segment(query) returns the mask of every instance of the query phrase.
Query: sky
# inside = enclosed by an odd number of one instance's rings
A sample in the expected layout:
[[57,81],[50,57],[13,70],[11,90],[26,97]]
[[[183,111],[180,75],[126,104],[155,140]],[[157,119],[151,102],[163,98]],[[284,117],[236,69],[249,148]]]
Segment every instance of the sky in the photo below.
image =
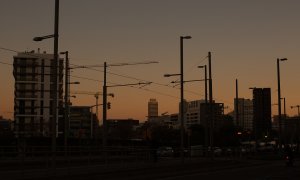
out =
[[[208,64],[207,55],[211,50],[212,57],[213,97],[218,102],[223,102],[227,107],[225,113],[233,110],[233,99],[235,95],[235,78],[239,83],[239,97],[252,98],[252,92],[248,87],[271,87],[272,103],[277,104],[277,81],[276,58],[288,58],[288,61],[280,62],[281,80],[281,95],[286,98],[287,108],[287,114],[294,115],[298,112],[289,106],[300,104],[300,86],[299,82],[300,52],[300,1],[294,0],[167,0],[60,0],[59,33],[59,51],[69,51],[70,63],[76,65],[90,65],[100,70],[96,71],[88,69],[74,69],[71,73],[71,81],[80,81],[80,85],[71,85],[71,92],[77,91],[102,92],[103,68],[95,66],[102,65],[106,60],[107,64],[157,61],[157,64],[143,64],[132,66],[109,67],[108,71],[107,80],[111,84],[124,84],[151,81],[151,85],[143,87],[110,87],[107,92],[116,94],[114,98],[108,98],[112,108],[108,111],[108,118],[132,118],[144,121],[147,115],[147,104],[150,98],[156,98],[159,104],[159,113],[178,113],[180,94],[179,86],[174,87],[170,82],[177,80],[177,77],[164,78],[163,74],[180,72],[179,36],[191,35],[192,39],[184,40],[184,80],[204,79],[204,71],[196,66]],[[32,41],[33,37],[53,34],[54,26],[54,0],[0,0],[0,20],[1,24],[0,39],[0,80],[2,84],[0,91],[0,115],[13,119],[14,88],[13,67],[6,64],[12,64],[15,52],[4,50],[4,48],[19,52],[41,49],[41,51],[53,52],[53,40],[49,39],[41,42]],[[184,99],[189,100],[204,99],[204,82],[199,82],[185,83]],[[95,98],[91,95],[77,95],[72,101],[73,105],[85,105],[90,106],[95,104]],[[272,114],[277,114],[277,105],[272,107]],[[99,107],[99,119],[102,119],[102,111]]]

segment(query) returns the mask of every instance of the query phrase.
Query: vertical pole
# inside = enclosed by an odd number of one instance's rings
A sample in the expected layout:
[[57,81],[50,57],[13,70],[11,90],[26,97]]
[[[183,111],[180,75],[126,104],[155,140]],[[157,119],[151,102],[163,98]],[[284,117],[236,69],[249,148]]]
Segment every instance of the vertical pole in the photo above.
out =
[[239,123],[239,107],[238,92],[238,79],[236,79],[236,96],[235,100],[236,112],[236,122],[238,128],[240,124]]
[[68,138],[69,114],[69,95],[70,97],[69,90],[69,66],[68,51],[66,51],[65,54],[65,101],[65,112],[64,135],[64,144],[65,152],[67,151],[67,147],[68,143],[67,142]]
[[[299,117],[296,127],[296,132],[299,132],[299,128],[300,118],[300,109],[299,111],[300,105],[297,105],[298,115],[298,119]],[[296,139],[297,143],[296,147],[296,151],[299,152],[299,133],[296,133],[297,138]]]
[[[207,106],[208,108],[208,92],[207,79],[208,81],[207,76],[207,65],[204,65],[205,77],[205,120],[206,124],[205,131],[205,147],[208,148],[208,144],[209,140],[208,139],[209,136],[208,131],[209,133],[208,128],[208,119],[207,115],[208,110]],[[207,151],[206,152],[207,154]]]
[[93,106],[91,106],[90,109],[90,122],[91,120],[90,124],[91,128],[90,129],[90,133],[91,131],[90,135],[91,141],[93,138],[93,109],[92,111]]
[[184,112],[184,93],[183,95],[184,89],[184,83],[183,78],[184,80],[183,73],[183,38],[181,35],[180,40],[180,82],[181,90],[180,94],[181,100],[180,108],[181,114],[180,112],[181,118],[181,144],[180,151],[181,159],[181,163],[184,163]]
[[284,119],[286,119],[286,98],[283,98],[284,102]]
[[104,64],[104,76],[103,93],[103,140],[102,138],[103,144],[103,151],[106,147],[107,139],[106,140],[107,136],[107,126],[106,128],[107,124],[106,122],[107,120],[107,94],[106,77],[106,73],[107,65],[105,61]]
[[99,126],[98,115],[98,101],[99,95],[97,94],[95,94],[96,102],[96,123],[95,134],[94,132],[95,136],[96,145],[98,145],[98,130]]
[[205,73],[205,102],[207,105],[208,101],[208,95],[207,92],[208,94],[207,89],[207,65],[204,65]]
[[214,158],[214,154],[213,149],[214,149],[213,144],[214,138],[213,140],[214,130],[214,122],[213,118],[214,120],[213,113],[213,100],[212,83],[212,78],[211,61],[211,52],[208,52],[209,69],[209,115],[210,119],[209,117],[210,125],[210,144],[211,152],[211,156],[212,160]]
[[279,63],[280,59],[278,57],[277,62],[277,73],[278,89],[278,115],[279,131],[279,135],[278,133],[279,137],[278,137],[279,139],[279,150],[281,153],[282,147],[282,129],[281,114],[281,95],[280,80],[280,67]]
[[59,33],[58,35],[59,19],[59,0],[55,0],[55,14],[54,33],[54,63],[53,61],[54,68],[53,75],[54,73],[53,94],[53,112],[51,125],[52,127],[52,166],[55,170],[55,165],[56,165],[55,161],[56,155],[56,139],[58,118],[58,66],[59,62],[58,53],[58,39]]

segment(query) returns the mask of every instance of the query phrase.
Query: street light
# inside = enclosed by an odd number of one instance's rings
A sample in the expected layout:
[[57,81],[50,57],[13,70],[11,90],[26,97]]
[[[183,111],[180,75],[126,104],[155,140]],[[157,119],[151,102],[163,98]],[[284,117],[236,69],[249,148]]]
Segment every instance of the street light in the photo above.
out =
[[44,36],[36,37],[33,38],[33,41],[41,41],[45,39],[54,38],[55,36],[53,33],[52,35],[48,35]]
[[164,78],[165,77],[178,76],[182,74],[164,74]]
[[67,84],[80,84],[80,82],[76,81],[77,82],[71,82]]
[[184,82],[183,61],[183,40],[186,39],[191,39],[191,36],[180,36],[180,73],[174,74],[165,74],[164,77],[168,77],[181,75],[180,76],[180,90],[181,88],[180,95],[180,113],[181,117],[180,118],[181,122],[180,126],[181,130],[181,139],[180,150],[181,162],[184,163],[184,92],[184,85],[183,87]]
[[51,125],[52,133],[51,137],[52,145],[52,166],[55,170],[55,165],[56,165],[55,161],[56,155],[56,135],[57,133],[56,124],[58,121],[58,84],[58,78],[57,74],[58,70],[57,70],[59,58],[58,57],[58,41],[59,33],[58,35],[59,25],[59,0],[55,0],[55,5],[54,30],[54,34],[40,37],[36,37],[32,39],[35,41],[41,41],[45,39],[52,38],[54,38],[54,59],[53,57],[54,62],[53,64],[54,68],[53,75],[54,73],[54,78],[53,89],[54,87],[53,94],[53,113]]
[[281,138],[282,134],[282,130],[281,113],[281,95],[280,78],[280,61],[285,61],[288,59],[286,58],[277,58],[277,75],[278,91],[278,114],[279,130],[279,150],[281,153],[282,147],[282,140]]
[[[205,115],[206,115],[205,118],[206,123],[207,121],[207,109],[208,105],[207,107],[208,101],[208,96],[207,92],[208,94],[207,87],[207,65],[201,65],[203,66],[198,66],[198,68],[204,68],[205,84],[205,112],[206,110]],[[208,139],[209,135],[208,133],[208,129],[206,126],[205,131],[205,145],[207,149],[208,146]]]

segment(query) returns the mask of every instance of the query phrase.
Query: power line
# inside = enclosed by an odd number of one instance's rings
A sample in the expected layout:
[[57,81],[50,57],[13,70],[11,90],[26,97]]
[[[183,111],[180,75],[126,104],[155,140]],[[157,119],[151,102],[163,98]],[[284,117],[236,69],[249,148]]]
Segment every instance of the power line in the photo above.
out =
[[[200,60],[201,61],[194,64],[196,65],[190,66],[190,67],[188,71],[189,72],[196,67],[198,67],[196,66],[200,64],[206,59],[207,59],[208,56],[206,56]],[[179,81],[179,78],[178,78],[174,81]],[[171,83],[167,84],[170,85],[171,85]]]
[[[126,75],[119,74],[111,72],[106,72],[109,74],[121,77],[135,80],[139,81],[150,82],[150,81],[137,78]],[[151,81],[153,85],[154,84],[156,84],[157,85],[171,88],[180,89],[180,88],[170,86],[170,85],[159,83]],[[203,96],[205,95],[201,94],[188,90],[185,90],[185,92],[187,92],[197,95]],[[89,67],[84,67],[87,69],[100,72],[104,72],[104,71]],[[80,67],[80,65],[71,64],[74,65],[76,67]]]
[[[36,58],[51,59],[46,57],[33,54],[29,52],[22,52],[8,48],[0,47],[0,49],[16,53],[23,53],[25,54]],[[111,72],[106,72],[109,74],[121,77],[136,80],[138,81],[151,82],[149,81],[133,77],[127,75],[119,74]],[[127,86],[129,87],[133,87],[134,88],[143,90],[171,97],[179,99],[178,98],[178,97],[167,94],[152,90],[148,89],[131,86]],[[102,81],[90,78],[79,76],[70,75],[72,76],[71,77],[93,81],[98,82],[104,82]],[[164,84],[150,81],[153,82],[151,83],[157,85],[171,88],[180,89],[180,88],[173,87],[168,84]],[[85,69],[94,70],[92,71],[104,72],[104,71],[89,67],[84,67]],[[188,90],[185,90],[185,92],[191,93],[197,95],[204,96],[203,94],[199,94],[199,93]],[[9,65],[13,66],[13,64],[8,63],[0,61],[0,64]],[[197,64],[201,64],[207,57],[206,55],[199,63],[197,61]],[[81,67],[80,65],[70,64],[76,67]],[[108,82],[110,84],[116,84],[118,83]],[[197,65],[195,65],[190,68],[191,70],[192,68]],[[228,103],[231,104],[233,103]],[[226,102],[225,100],[224,102]]]

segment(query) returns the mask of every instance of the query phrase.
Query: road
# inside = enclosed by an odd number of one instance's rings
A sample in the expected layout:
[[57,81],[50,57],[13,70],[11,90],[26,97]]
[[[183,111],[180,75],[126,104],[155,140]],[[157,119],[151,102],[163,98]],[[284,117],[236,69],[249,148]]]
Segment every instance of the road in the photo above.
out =
[[240,167],[229,169],[224,169],[215,171],[199,172],[195,172],[190,174],[171,176],[173,177],[157,178],[159,180],[172,180],[193,179],[219,179],[217,180],[224,179],[228,179],[235,180],[233,179],[242,180],[294,180],[299,179],[300,175],[300,167],[298,166],[290,167],[286,167],[281,163],[283,162],[273,162],[275,163],[270,163],[261,165],[245,167]]
[[300,165],[297,164],[293,167],[286,167],[283,160],[270,160],[266,161],[260,160],[229,160],[224,159],[220,160],[199,159],[197,160],[193,160],[187,161],[182,165],[179,160],[177,161],[172,160],[162,161],[155,163],[136,163],[128,164],[130,163],[108,166],[84,166],[68,168],[57,168],[55,172],[48,169],[44,170],[33,170],[20,172],[16,171],[8,172],[4,174],[0,175],[0,179],[3,180],[9,179],[10,180],[16,179],[17,180],[53,180],[68,179],[77,180],[96,179],[115,180],[119,179],[126,180],[151,180],[149,179],[168,180],[195,179],[222,179],[255,180],[287,179],[292,180],[300,177]]

